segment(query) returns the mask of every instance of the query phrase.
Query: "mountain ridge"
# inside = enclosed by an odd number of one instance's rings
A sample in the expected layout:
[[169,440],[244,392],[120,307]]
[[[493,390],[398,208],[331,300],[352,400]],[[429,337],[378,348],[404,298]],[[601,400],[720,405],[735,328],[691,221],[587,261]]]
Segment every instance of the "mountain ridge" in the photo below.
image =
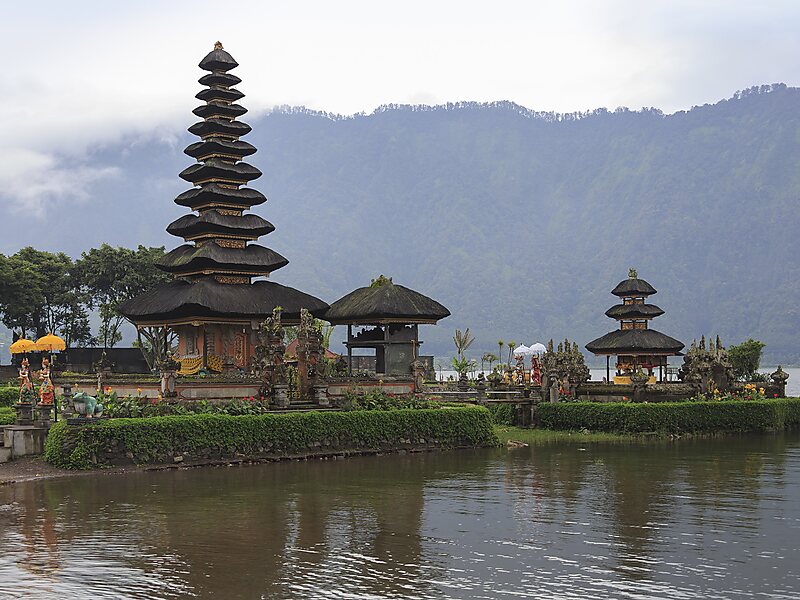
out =
[[[600,109],[558,117],[510,103],[453,103],[421,109],[411,105],[386,105],[370,113],[332,118],[331,114],[299,108],[277,109],[247,120],[254,128],[246,139],[260,150],[250,161],[265,173],[252,184],[270,199],[255,211],[278,227],[262,242],[289,258],[291,264],[272,275],[277,282],[295,285],[330,302],[383,273],[442,302],[454,315],[422,333],[427,353],[447,354],[453,329],[470,326],[482,351],[496,350],[498,338],[526,343],[568,336],[582,344],[616,327],[603,313],[615,301],[609,292],[632,265],[660,291],[655,300],[666,312],[653,326],[689,345],[692,338],[719,333],[727,344],[752,336],[766,341],[768,359],[800,363],[800,314],[791,297],[800,291],[800,253],[792,240],[800,222],[796,209],[800,188],[800,90],[777,84],[752,87],[725,100],[666,115],[658,110]],[[172,144],[139,141],[103,145],[90,151],[81,164],[118,169],[119,176],[94,183],[82,204],[54,203],[43,219],[15,214],[18,225],[5,233],[0,249],[7,254],[33,241],[32,231],[51,228],[61,233],[33,246],[76,254],[100,243],[179,246],[179,240],[164,233],[165,225],[186,212],[171,200],[187,188],[176,175],[193,161]]]

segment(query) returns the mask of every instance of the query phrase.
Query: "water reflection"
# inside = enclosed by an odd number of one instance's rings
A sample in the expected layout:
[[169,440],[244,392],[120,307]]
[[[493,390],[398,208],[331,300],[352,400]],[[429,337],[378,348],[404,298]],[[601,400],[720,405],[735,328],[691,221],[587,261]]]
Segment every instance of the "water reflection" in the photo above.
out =
[[797,597],[797,570],[792,557],[800,547],[800,433],[671,443],[587,445],[561,444],[511,451],[474,451],[139,474],[52,480],[0,488],[0,597],[63,598],[259,598],[494,598],[523,595],[540,597],[735,598],[761,594],[771,598]]

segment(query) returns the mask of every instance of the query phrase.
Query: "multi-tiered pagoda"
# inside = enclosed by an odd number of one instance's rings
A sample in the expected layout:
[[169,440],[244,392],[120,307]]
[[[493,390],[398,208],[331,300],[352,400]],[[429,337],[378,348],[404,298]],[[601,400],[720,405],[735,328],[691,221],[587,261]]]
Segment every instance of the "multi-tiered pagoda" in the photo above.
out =
[[628,279],[622,281],[611,292],[621,299],[621,303],[611,307],[604,314],[620,322],[620,328],[586,344],[586,349],[596,355],[604,355],[607,359],[607,377],[610,381],[610,356],[617,356],[616,371],[613,383],[627,384],[631,383],[631,375],[641,368],[650,378],[650,383],[655,383],[655,369],[659,370],[659,378],[663,380],[668,357],[681,354],[684,344],[673,338],[648,327],[649,320],[664,314],[663,310],[656,305],[646,303],[646,299],[657,292],[647,281],[639,279],[635,269],[630,269]]
[[201,140],[189,145],[184,152],[198,162],[180,172],[180,177],[195,186],[176,197],[175,202],[194,211],[170,224],[166,229],[170,234],[183,238],[187,242],[167,254],[157,266],[174,276],[174,280],[123,304],[119,310],[138,327],[168,327],[179,334],[178,358],[188,371],[204,368],[217,371],[225,364],[243,368],[247,366],[255,345],[254,331],[276,306],[283,307],[282,321],[287,324],[299,322],[300,309],[305,308],[315,315],[321,315],[328,308],[326,303],[301,291],[262,279],[287,264],[288,260],[273,250],[253,242],[274,230],[274,226],[259,215],[244,212],[266,201],[265,195],[246,185],[262,175],[260,170],[242,160],[256,152],[256,147],[239,139],[250,131],[252,127],[236,119],[247,112],[237,101],[245,95],[235,88],[242,80],[230,72],[239,65],[218,41],[213,49],[198,65],[208,73],[198,80],[206,87],[195,96],[205,103],[192,111],[203,120],[188,129]]

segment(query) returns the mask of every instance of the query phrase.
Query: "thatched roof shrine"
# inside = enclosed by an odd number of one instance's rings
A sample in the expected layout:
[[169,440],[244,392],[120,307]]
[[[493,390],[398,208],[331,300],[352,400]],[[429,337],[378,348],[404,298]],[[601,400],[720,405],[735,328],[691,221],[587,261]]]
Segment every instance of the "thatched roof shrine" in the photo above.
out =
[[630,269],[628,278],[622,281],[612,290],[612,294],[621,298],[623,302],[610,307],[605,314],[621,323],[619,329],[606,334],[586,344],[586,349],[594,354],[607,357],[607,378],[610,378],[610,364],[608,357],[617,356],[617,374],[614,378],[615,383],[630,383],[630,375],[638,369],[644,369],[652,376],[654,368],[658,367],[662,380],[668,356],[679,355],[684,346],[683,342],[648,327],[650,320],[664,314],[663,310],[655,305],[646,303],[646,298],[657,293],[656,289],[646,281],[639,278],[635,269]]
[[324,318],[332,324],[345,324],[416,323],[420,324],[433,323],[450,315],[450,311],[440,303],[420,293],[401,285],[395,284],[388,278],[381,276],[369,286],[356,289],[330,305]]

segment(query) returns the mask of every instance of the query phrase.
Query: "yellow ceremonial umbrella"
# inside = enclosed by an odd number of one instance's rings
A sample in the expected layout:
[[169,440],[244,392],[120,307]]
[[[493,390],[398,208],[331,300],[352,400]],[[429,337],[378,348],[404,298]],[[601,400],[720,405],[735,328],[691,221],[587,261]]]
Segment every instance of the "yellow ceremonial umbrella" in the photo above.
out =
[[37,351],[38,349],[36,343],[30,340],[24,338],[20,338],[15,342],[11,345],[9,349],[11,354],[17,354]]
[[51,333],[50,333],[38,339],[35,344],[36,349],[40,351],[50,352],[57,351],[64,351],[66,348],[66,342],[61,338]]

